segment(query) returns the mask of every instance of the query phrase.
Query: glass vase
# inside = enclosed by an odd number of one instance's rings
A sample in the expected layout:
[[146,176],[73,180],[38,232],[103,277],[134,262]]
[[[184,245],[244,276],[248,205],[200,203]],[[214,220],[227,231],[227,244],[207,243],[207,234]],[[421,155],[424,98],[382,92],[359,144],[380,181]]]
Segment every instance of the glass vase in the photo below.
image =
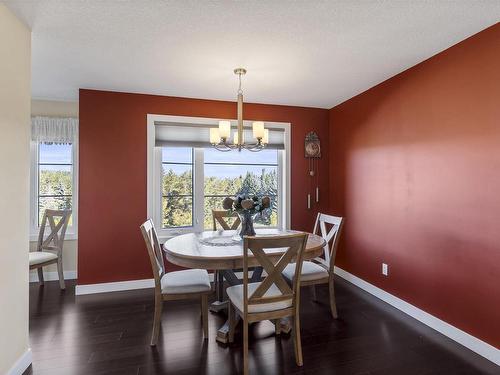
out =
[[239,234],[240,237],[243,238],[243,236],[255,236],[256,233],[254,227],[254,214],[246,210],[244,210],[240,212],[237,212],[241,222],[241,228]]

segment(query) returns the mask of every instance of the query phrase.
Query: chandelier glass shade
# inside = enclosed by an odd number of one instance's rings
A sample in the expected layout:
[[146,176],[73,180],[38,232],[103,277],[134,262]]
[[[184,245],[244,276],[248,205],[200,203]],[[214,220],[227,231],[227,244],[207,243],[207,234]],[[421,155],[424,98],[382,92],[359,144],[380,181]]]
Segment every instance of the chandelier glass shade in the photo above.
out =
[[233,132],[232,143],[231,140],[231,122],[226,120],[219,121],[218,128],[210,128],[210,144],[216,149],[220,151],[226,151],[246,149],[250,151],[257,152],[265,148],[269,141],[269,130],[265,129],[264,122],[260,121],[253,122],[252,127],[252,134],[254,139],[254,143],[245,143],[243,128],[243,94],[241,86],[241,78],[247,71],[243,68],[238,68],[233,71],[239,77],[239,84],[237,98],[237,129]]

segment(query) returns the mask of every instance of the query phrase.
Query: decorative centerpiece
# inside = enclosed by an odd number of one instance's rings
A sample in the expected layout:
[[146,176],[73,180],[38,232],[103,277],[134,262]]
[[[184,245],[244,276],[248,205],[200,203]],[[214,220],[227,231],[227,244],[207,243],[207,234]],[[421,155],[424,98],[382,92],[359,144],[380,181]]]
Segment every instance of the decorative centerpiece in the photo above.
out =
[[254,223],[253,224],[254,218],[258,215],[263,215],[268,212],[271,205],[271,201],[269,196],[252,196],[245,194],[240,194],[234,199],[230,197],[226,197],[223,201],[223,208],[232,212],[236,212],[240,218],[241,224],[241,229],[239,234],[242,239],[244,235],[250,236],[255,236]]

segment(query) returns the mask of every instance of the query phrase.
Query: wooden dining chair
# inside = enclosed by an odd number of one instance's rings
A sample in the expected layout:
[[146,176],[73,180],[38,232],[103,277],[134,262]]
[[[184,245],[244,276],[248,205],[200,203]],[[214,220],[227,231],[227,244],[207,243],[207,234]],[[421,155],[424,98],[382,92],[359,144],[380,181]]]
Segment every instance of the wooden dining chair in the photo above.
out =
[[[244,374],[248,374],[248,324],[264,320],[274,320],[277,334],[280,334],[280,319],[287,317],[292,317],[293,321],[292,327],[296,362],[299,367],[303,364],[300,334],[299,308],[300,304],[300,276],[295,279],[291,288],[282,275],[283,269],[295,258],[296,274],[301,275],[303,253],[307,240],[307,233],[299,233],[290,235],[263,237],[244,237],[243,252],[243,284],[229,287],[226,291],[230,301],[229,312],[229,330],[228,341],[233,342],[237,316],[241,317],[243,321],[243,350]],[[248,273],[249,269],[249,257],[254,257],[265,270],[267,275],[261,282],[249,283]],[[287,249],[275,264],[267,251],[274,249]]]
[[[43,267],[56,263],[60,287],[63,291],[65,288],[65,284],[63,270],[63,248],[66,231],[72,211],[70,210],[56,210],[46,209],[43,215],[38,237],[37,246],[36,251],[29,253],[29,270],[37,269],[39,281],[40,285],[44,285]],[[47,223],[49,224],[50,232],[46,237],[45,234],[47,227]]]
[[[239,226],[241,224],[241,220],[236,212],[231,212],[227,210],[212,210],[213,231],[218,231],[218,225],[224,230],[236,230]],[[225,303],[223,303],[223,285],[224,281],[223,276],[216,269],[214,272],[214,286],[216,291],[218,304],[217,302],[214,306],[225,306]],[[231,224],[227,219],[234,218]],[[220,308],[214,307],[215,311]]]
[[163,304],[164,301],[187,299],[200,299],[203,326],[204,338],[208,339],[208,295],[212,293],[209,277],[206,270],[196,269],[191,269],[166,273],[165,265],[161,248],[158,239],[154,225],[151,219],[148,220],[140,226],[142,234],[146,244],[151,263],[155,284],[155,304],[152,336],[150,345],[155,346],[158,340]]
[[[239,226],[241,222],[239,217],[236,212],[231,212],[227,210],[212,210],[213,227],[213,231],[218,231],[217,224],[219,224],[223,230],[236,230]],[[225,219],[234,218],[236,219],[231,224]]]
[[[335,299],[334,284],[334,267],[337,250],[338,245],[344,221],[343,217],[339,217],[318,213],[313,232],[315,234],[319,234],[324,238],[326,243],[324,247],[323,257],[319,257],[315,258],[311,261],[304,261],[300,281],[302,286],[311,286],[311,291],[313,296],[313,300],[316,300],[316,293],[315,286],[319,284],[329,284],[329,297],[331,313],[335,320],[338,316]],[[295,279],[296,270],[292,263],[284,269],[283,274],[290,283]]]

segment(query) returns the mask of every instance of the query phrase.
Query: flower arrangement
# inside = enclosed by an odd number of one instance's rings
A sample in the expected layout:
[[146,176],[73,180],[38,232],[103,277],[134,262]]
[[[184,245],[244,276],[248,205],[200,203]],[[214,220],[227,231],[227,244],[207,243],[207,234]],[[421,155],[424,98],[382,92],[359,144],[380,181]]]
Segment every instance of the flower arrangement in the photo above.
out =
[[223,208],[232,212],[236,212],[241,220],[240,238],[246,235],[251,236],[255,236],[255,231],[253,225],[253,218],[258,214],[263,215],[263,213],[268,211],[271,206],[271,201],[269,196],[251,196],[247,194],[238,194],[235,198],[227,197],[223,200]]
[[234,199],[230,197],[226,197],[223,201],[223,207],[224,209],[240,213],[246,210],[251,214],[263,213],[266,209],[270,208],[271,202],[269,196],[265,196],[261,197],[257,196],[252,196],[245,194],[240,194]]

